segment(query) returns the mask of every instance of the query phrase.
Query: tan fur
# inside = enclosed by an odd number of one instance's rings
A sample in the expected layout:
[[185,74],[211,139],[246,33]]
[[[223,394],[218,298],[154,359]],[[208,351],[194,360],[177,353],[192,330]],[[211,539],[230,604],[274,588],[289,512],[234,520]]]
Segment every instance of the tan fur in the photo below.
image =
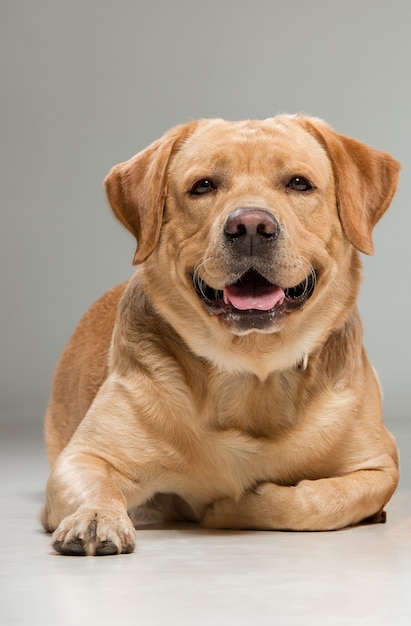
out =
[[[207,527],[310,530],[331,530],[354,524],[381,512],[398,483],[398,462],[395,442],[382,423],[380,387],[362,346],[362,329],[356,306],[361,270],[358,251],[373,252],[371,230],[389,205],[397,184],[399,166],[390,156],[337,133],[320,120],[299,116],[280,116],[264,121],[240,122],[205,120],[177,127],[135,157],[113,168],[105,182],[114,213],[138,239],[135,261],[141,264],[128,284],[114,288],[89,310],[74,333],[57,369],[46,419],[46,435],[51,471],[42,521],[45,529],[54,532],[54,548],[66,554],[107,554],[134,549],[134,526],[145,520],[171,516],[195,520]],[[282,290],[298,284],[315,268],[318,284],[304,306],[257,330],[209,312],[192,285],[193,273],[218,291],[238,280],[236,262],[222,234],[228,216],[237,209],[258,207],[278,220],[281,235],[270,253],[257,261]],[[289,188],[288,181],[297,174],[315,182],[309,194]],[[217,181],[215,191],[200,196],[189,192],[201,178]]]

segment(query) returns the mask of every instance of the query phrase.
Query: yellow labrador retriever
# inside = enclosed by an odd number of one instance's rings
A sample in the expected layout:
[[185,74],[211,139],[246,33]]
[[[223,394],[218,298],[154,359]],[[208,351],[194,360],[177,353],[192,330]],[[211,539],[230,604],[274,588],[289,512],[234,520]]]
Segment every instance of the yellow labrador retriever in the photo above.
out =
[[128,161],[113,167],[105,182],[112,210],[139,242],[133,262],[140,266],[129,282],[113,289],[94,304],[79,324],[58,365],[46,419],[46,434],[51,471],[42,520],[45,530],[54,531],[53,548],[64,554],[101,555],[133,551],[136,526],[145,521],[172,517],[197,521],[207,528],[329,530],[383,518],[383,509],[399,482],[396,444],[382,423],[380,386],[362,345],[362,330],[356,304],[361,278],[359,251],[372,254],[372,229],[389,205],[398,181],[399,164],[388,155],[337,133],[319,119],[284,115],[263,121],[202,120],[178,126]]

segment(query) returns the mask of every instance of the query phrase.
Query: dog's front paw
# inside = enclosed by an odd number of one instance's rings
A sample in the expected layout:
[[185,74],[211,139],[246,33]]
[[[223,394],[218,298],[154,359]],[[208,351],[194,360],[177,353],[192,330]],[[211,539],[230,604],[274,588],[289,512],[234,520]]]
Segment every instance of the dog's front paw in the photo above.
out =
[[58,553],[69,555],[93,555],[100,556],[132,552],[135,545],[135,531],[131,521],[125,513],[98,511],[91,509],[80,509],[75,513],[63,519],[53,535],[53,547]]
[[278,505],[278,500],[283,490],[288,488],[269,483],[262,483],[247,491],[238,501],[228,497],[217,500],[208,506],[201,523],[205,528],[224,529],[239,529],[270,530],[284,528],[289,528],[284,520],[284,512]]
[[229,529],[242,528],[241,523],[236,512],[238,505],[233,499],[227,497],[218,500],[209,505],[206,509],[202,520],[201,521],[201,525],[206,528],[215,529]]

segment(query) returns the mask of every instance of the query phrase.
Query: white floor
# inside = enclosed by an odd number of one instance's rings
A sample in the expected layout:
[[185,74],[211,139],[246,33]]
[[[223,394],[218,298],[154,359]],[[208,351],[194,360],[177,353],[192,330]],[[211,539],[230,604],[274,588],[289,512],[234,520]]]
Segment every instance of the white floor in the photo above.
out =
[[48,472],[41,436],[41,425],[0,426],[0,534],[2,547],[0,553],[0,625],[49,626],[117,626],[140,625],[287,626],[383,626],[411,626],[411,424],[393,420],[389,426],[397,437],[402,457],[402,477],[399,489],[387,508],[387,524],[361,527],[330,533],[224,532],[208,531],[189,525],[139,530],[136,553],[128,555],[94,558],[58,556],[50,548],[50,537],[42,532],[37,519],[42,500],[42,492]]

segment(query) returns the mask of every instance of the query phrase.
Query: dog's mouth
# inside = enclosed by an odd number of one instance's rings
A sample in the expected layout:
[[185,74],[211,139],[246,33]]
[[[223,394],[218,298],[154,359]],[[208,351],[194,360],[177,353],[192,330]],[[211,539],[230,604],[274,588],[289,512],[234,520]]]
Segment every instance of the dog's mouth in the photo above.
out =
[[210,313],[221,316],[227,322],[237,327],[241,330],[248,330],[252,329],[265,330],[282,319],[284,315],[303,308],[314,292],[317,280],[317,272],[313,270],[298,284],[292,287],[284,288],[270,282],[256,270],[250,269],[243,274],[237,281],[218,290],[211,287],[196,275],[192,275],[193,284],[197,294]]

